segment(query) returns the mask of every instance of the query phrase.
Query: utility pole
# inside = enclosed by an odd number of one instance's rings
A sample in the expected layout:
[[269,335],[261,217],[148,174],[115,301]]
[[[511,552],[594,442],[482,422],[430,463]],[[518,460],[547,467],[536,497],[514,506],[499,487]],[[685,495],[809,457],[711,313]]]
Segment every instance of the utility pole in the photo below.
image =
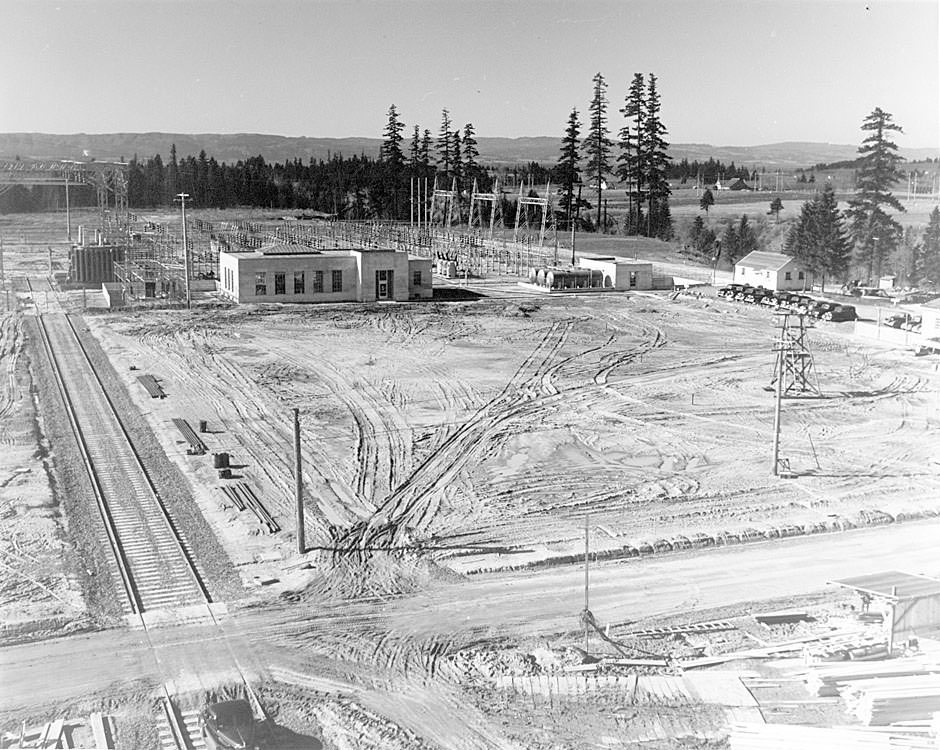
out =
[[4,305],[4,310],[9,312],[8,296],[6,292],[5,278],[3,262],[3,240],[1,235],[0,238],[0,290],[2,290],[5,296]]
[[779,453],[781,409],[783,391],[784,369],[785,365],[784,356],[784,348],[786,345],[782,335],[777,344],[777,373],[775,397],[774,428],[773,451],[773,476],[779,476]]
[[576,225],[580,223],[581,203],[581,199],[582,183],[578,182],[578,186],[577,209],[576,218],[572,225],[571,232],[571,263],[573,267],[576,263],[575,248]]
[[589,513],[585,517],[585,545],[584,562],[585,588],[584,592],[585,596],[584,617],[584,649],[586,656],[589,651],[589,554]]
[[301,454],[299,409],[294,407],[293,412],[294,440],[295,464],[295,489],[297,538],[299,555],[306,553],[304,519],[303,496],[302,463]]
[[181,193],[176,196],[181,201],[182,223],[182,239],[183,245],[184,267],[185,285],[186,303],[187,309],[191,309],[190,272],[190,262],[187,235],[185,204],[186,199],[189,198],[189,194]]
[[71,243],[72,236],[71,233],[70,208],[69,193],[69,188],[68,171],[66,171],[65,180],[65,195],[66,211],[67,233],[67,240]]

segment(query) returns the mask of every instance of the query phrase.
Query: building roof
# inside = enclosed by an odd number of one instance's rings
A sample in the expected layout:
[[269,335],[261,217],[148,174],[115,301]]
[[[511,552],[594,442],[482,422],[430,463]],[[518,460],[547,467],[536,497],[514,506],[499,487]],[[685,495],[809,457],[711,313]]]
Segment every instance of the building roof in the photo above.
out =
[[259,248],[259,252],[264,255],[288,255],[299,254],[304,255],[321,254],[318,250],[305,245],[297,244],[276,243]]
[[754,251],[736,261],[735,266],[746,266],[761,270],[772,270],[776,271],[781,269],[796,259],[790,256],[778,253],[763,251]]
[[893,570],[889,570],[869,575],[833,580],[831,583],[853,589],[857,591],[885,598],[908,599],[936,595],[940,594],[940,579]]

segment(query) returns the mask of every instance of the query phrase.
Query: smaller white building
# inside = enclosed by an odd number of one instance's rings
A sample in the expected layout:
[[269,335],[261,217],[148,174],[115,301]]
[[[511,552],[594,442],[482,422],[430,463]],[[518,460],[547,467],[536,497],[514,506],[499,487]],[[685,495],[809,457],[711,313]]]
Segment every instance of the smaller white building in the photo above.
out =
[[603,276],[602,287],[620,290],[649,290],[653,288],[653,275],[651,263],[639,262],[628,259],[610,256],[581,255],[578,259],[579,267],[599,272]]
[[275,245],[257,251],[245,252],[220,251],[219,256],[219,288],[221,295],[236,302],[279,302],[283,303],[369,301],[403,301],[433,298],[431,260],[410,255],[405,252],[384,249],[318,250],[296,245]]
[[805,269],[796,258],[779,253],[760,251],[754,251],[743,257],[735,263],[733,282],[753,286],[758,286],[775,291],[792,290],[811,290],[815,280],[813,273]]

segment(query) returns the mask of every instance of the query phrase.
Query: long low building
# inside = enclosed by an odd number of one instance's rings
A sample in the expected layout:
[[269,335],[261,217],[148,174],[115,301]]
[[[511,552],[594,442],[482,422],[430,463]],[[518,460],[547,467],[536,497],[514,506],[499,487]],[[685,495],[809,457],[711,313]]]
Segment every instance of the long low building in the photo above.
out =
[[305,246],[291,245],[274,245],[251,252],[237,252],[223,251],[219,253],[219,291],[225,297],[239,303],[258,302],[282,302],[286,303],[368,301],[405,301],[433,298],[431,260],[388,249],[314,250]]

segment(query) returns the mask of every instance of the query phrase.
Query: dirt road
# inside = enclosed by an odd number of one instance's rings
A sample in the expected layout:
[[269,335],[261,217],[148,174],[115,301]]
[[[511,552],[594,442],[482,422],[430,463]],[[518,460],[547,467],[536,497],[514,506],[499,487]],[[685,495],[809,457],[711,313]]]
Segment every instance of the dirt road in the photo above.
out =
[[[454,652],[474,640],[540,635],[557,640],[560,633],[577,630],[578,613],[583,603],[583,570],[577,565],[526,574],[490,576],[444,584],[422,593],[385,602],[343,603],[310,607],[285,605],[232,611],[222,622],[227,638],[202,625],[154,631],[152,646],[141,631],[114,631],[0,649],[0,714],[131,683],[174,680],[184,684],[213,673],[214,665],[230,664],[234,652],[249,673],[264,673],[269,666],[284,666],[301,672],[313,671],[350,688],[418,668],[423,659],[413,657],[431,643],[438,657]],[[694,621],[695,611],[746,601],[801,594],[821,589],[833,577],[894,568],[936,574],[940,571],[940,558],[936,551],[940,522],[924,522],[655,558],[597,565],[591,576],[591,607],[600,623],[619,623],[684,612]],[[373,640],[396,644],[383,663]],[[369,642],[370,647],[354,645],[357,637]],[[339,640],[346,644],[343,650],[333,648]]]

